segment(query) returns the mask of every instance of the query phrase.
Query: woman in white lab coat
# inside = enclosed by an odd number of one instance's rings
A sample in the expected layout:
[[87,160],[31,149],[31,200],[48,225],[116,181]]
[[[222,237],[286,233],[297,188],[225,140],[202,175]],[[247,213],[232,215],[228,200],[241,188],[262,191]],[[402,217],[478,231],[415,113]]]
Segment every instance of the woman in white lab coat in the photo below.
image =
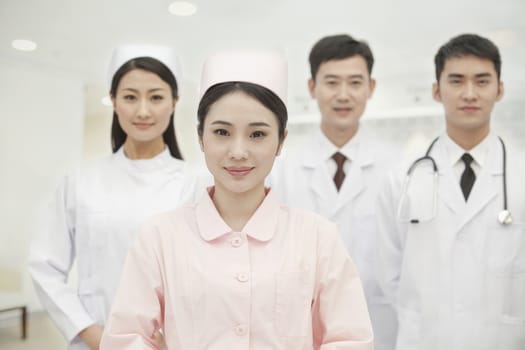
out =
[[[523,157],[510,145],[505,149],[504,144],[490,128],[491,113],[495,103],[503,97],[503,84],[500,80],[500,60],[497,48],[488,40],[475,35],[464,35],[455,38],[441,48],[436,56],[437,70],[437,81],[434,85],[434,98],[444,105],[447,131],[439,137],[428,152],[438,169],[434,169],[429,159],[416,163],[409,187],[403,188],[408,166],[391,175],[380,196],[378,215],[379,231],[378,248],[380,259],[380,275],[386,293],[396,306],[399,320],[399,330],[396,350],[490,350],[494,349],[517,350],[525,349],[525,197]],[[464,160],[466,152],[474,159],[471,164],[475,178],[473,185],[466,185],[473,177]],[[502,212],[505,206],[512,214],[512,222],[506,221]]]
[[[64,178],[56,193],[49,215],[49,223],[37,233],[30,254],[30,271],[36,291],[44,307],[66,339],[69,349],[98,349],[102,331],[108,315],[116,286],[127,250],[140,225],[153,214],[177,207],[193,192],[193,183],[178,148],[174,127],[174,112],[178,97],[178,64],[176,56],[172,49],[164,47],[123,46],[115,50],[110,67],[111,85],[110,92],[114,110],[111,137],[113,154]],[[71,285],[68,281],[72,267],[76,261],[78,285]]]
[[129,253],[101,345],[102,350],[132,350],[157,349],[152,336],[158,328],[164,329],[167,348],[176,350],[233,349],[326,349],[373,350],[372,331],[365,300],[358,274],[341,241],[334,224],[316,214],[282,205],[264,183],[285,138],[287,115],[286,107],[287,75],[286,63],[281,56],[270,52],[235,50],[212,55],[205,63],[201,85],[203,95],[198,110],[200,144],[208,167],[214,178],[214,184],[198,202],[157,216],[146,225]]

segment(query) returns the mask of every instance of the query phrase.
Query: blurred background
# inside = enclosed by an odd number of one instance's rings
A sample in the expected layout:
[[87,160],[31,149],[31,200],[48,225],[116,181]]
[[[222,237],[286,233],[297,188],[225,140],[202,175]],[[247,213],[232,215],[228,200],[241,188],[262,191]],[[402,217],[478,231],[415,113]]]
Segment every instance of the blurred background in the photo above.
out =
[[430,139],[441,132],[444,126],[441,106],[431,99],[431,87],[434,77],[433,57],[439,46],[453,36],[467,31],[490,37],[500,48],[503,60],[502,79],[505,83],[505,95],[493,113],[494,128],[511,144],[524,148],[525,123],[522,115],[525,105],[525,6],[523,0],[482,1],[476,0],[450,0],[432,1],[410,0],[324,0],[194,0],[174,3],[168,0],[0,0],[0,213],[0,311],[12,305],[26,305],[30,321],[27,341],[20,340],[20,309],[0,313],[0,349],[61,349],[63,341],[43,315],[33,291],[26,267],[30,241],[42,221],[43,211],[60,178],[67,170],[110,153],[110,128],[112,109],[105,104],[109,87],[107,68],[113,46],[121,44],[158,44],[175,46],[183,64],[183,76],[180,80],[180,100],[176,112],[177,135],[186,161],[202,163],[195,130],[198,84],[201,66],[207,55],[220,48],[237,47],[260,47],[278,50],[288,58],[290,78],[288,104],[290,116],[288,150],[299,147],[319,121],[316,104],[309,96],[307,86],[309,73],[307,57],[312,44],[324,35],[347,33],[370,44],[376,59],[373,75],[377,81],[377,87],[362,122],[386,140],[396,143],[407,152],[423,153]]

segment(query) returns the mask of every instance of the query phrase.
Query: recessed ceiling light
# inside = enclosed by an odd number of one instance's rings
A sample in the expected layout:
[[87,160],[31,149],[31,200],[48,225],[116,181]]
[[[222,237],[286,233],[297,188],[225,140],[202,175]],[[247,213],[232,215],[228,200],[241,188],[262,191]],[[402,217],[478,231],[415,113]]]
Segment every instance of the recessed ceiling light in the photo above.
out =
[[112,106],[112,102],[110,97],[108,96],[106,96],[101,99],[101,103],[105,106]]
[[20,39],[16,39],[12,41],[12,47],[18,50],[23,51],[33,51],[36,49],[37,45],[36,43],[30,40]]
[[169,12],[172,14],[180,16],[190,16],[196,13],[198,7],[194,4],[186,1],[175,1],[169,5]]

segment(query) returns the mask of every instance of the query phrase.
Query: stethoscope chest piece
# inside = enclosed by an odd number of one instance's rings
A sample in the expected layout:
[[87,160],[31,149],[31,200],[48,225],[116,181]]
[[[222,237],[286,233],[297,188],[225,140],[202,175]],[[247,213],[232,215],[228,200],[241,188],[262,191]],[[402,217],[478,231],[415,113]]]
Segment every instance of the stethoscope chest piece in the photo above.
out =
[[498,220],[500,224],[505,225],[509,225],[513,222],[511,213],[507,210],[502,210],[498,215]]

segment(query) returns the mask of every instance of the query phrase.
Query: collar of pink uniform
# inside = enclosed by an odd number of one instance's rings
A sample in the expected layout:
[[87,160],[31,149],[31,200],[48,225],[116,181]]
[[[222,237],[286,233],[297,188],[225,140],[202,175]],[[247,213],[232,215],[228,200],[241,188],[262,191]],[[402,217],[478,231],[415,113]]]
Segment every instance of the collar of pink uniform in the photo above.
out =
[[[280,208],[280,204],[272,191],[268,191],[266,196],[261,204],[247,223],[241,232],[259,241],[268,241],[272,239],[277,228],[278,214]],[[229,233],[234,232],[224,221],[218,212],[209,193],[213,193],[213,187],[210,187],[203,195],[196,207],[196,213],[199,232],[202,238],[207,241],[211,241]]]

